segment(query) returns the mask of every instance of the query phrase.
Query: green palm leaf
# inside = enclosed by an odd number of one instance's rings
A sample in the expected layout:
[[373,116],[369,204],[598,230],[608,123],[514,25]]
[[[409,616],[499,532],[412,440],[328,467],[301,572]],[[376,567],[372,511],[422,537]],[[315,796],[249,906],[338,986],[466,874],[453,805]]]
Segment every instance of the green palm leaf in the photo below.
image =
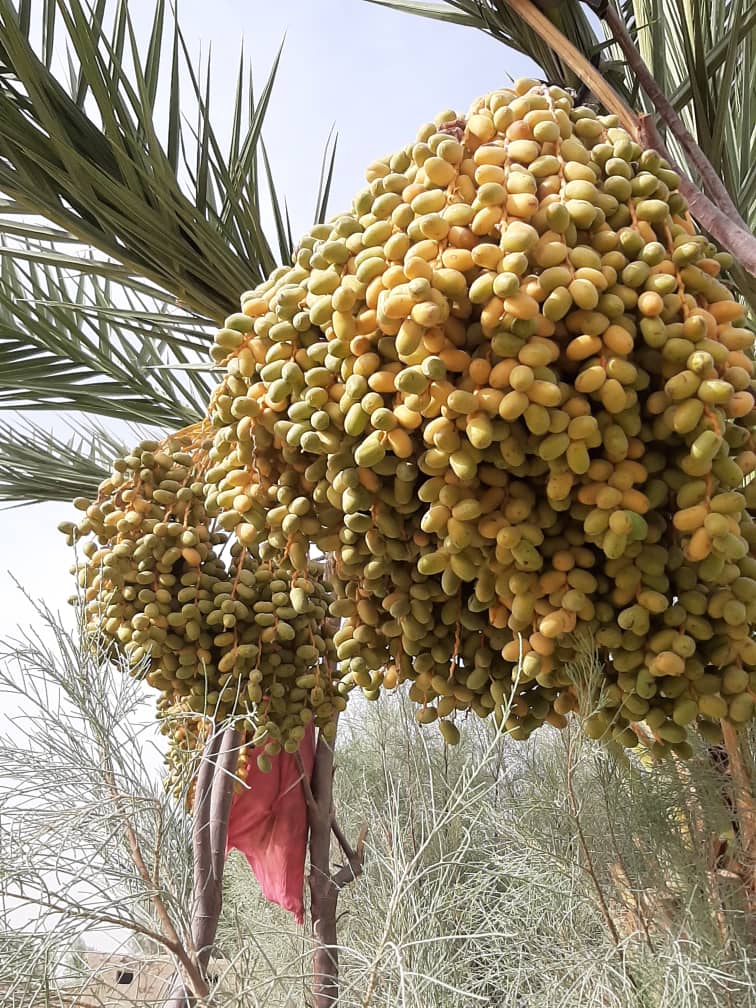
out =
[[[211,386],[205,375],[179,370],[184,364],[203,361],[208,335],[200,330],[198,320],[103,277],[81,274],[72,280],[62,267],[6,256],[0,265],[0,407],[24,410],[69,409],[108,416],[133,422],[183,426],[203,415]],[[177,366],[175,375],[169,368],[173,363]]]
[[[234,115],[239,128],[233,149],[225,155],[211,125],[209,86],[202,86],[190,61],[179,28],[174,25],[172,40],[167,44],[164,0],[157,3],[148,52],[141,58],[126,4],[121,4],[108,34],[105,29],[102,1],[91,12],[78,0],[42,0],[45,14],[55,9],[76,69],[66,90],[36,53],[27,18],[17,15],[10,0],[0,0],[0,188],[10,199],[10,211],[41,216],[125,266],[130,273],[147,279],[203,316],[219,321],[237,307],[239,291],[262,279],[276,262],[260,223],[260,202],[250,185],[253,162],[278,65],[276,57],[257,104],[245,108],[246,88],[239,89]],[[162,139],[153,120],[156,97],[167,89],[168,124]],[[170,80],[164,83],[159,54],[168,45]],[[97,111],[90,120],[84,110],[84,101]],[[196,130],[188,125],[193,109],[197,119]],[[213,193],[226,194],[216,209]],[[190,81],[186,94],[181,79]]]
[[29,420],[17,416],[7,420],[0,419],[0,440],[2,447],[0,454],[0,500],[16,504],[37,503],[49,501],[69,501],[78,495],[95,497],[98,485],[110,471],[112,459],[124,454],[129,447],[141,438],[141,432],[136,432],[126,443],[92,420],[77,418],[75,429],[64,435],[55,435]]
[[[756,173],[753,162],[753,151],[756,140],[756,0],[733,0],[732,4],[717,0],[632,0],[632,11],[638,25],[637,42],[642,55],[704,153],[714,166],[741,216],[751,230],[756,230]],[[732,271],[738,290],[756,311],[756,281],[736,265]],[[679,145],[668,134],[666,139],[675,158],[695,178],[695,174]]]

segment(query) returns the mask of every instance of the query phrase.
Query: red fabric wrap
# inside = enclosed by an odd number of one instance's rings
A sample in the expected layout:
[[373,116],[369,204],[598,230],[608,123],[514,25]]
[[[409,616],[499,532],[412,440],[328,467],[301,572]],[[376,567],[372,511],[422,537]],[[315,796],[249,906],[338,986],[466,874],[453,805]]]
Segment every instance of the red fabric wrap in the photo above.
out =
[[[301,775],[294,756],[283,751],[271,760],[272,770],[264,774],[257,768],[256,757],[260,749],[252,753],[248,766],[247,787],[234,797],[230,815],[227,849],[236,848],[245,855],[261,887],[264,897],[292,913],[299,924],[304,923],[303,891],[308,829],[308,815],[304,793],[300,781]],[[310,725],[299,749],[306,774],[311,777],[315,750],[314,728]]]

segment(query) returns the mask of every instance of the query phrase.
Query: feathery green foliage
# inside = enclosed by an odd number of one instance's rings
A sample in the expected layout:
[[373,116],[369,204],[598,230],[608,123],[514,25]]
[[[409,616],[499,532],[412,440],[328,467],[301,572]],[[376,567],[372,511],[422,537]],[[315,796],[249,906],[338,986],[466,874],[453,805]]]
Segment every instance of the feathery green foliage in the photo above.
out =
[[[192,371],[180,371],[181,366],[198,359],[205,341],[197,319],[163,303],[159,312],[153,298],[94,274],[69,277],[68,270],[55,262],[42,265],[26,248],[14,253],[15,263],[8,254],[0,264],[0,407],[24,410],[73,409],[90,414],[102,414],[104,401],[110,403],[108,414],[116,420],[180,427],[195,421],[203,413],[211,387],[205,375]],[[175,375],[170,364],[178,366]]]
[[[454,1008],[460,1004],[536,1008],[715,1008],[722,1004],[746,1008],[752,996],[754,951],[742,892],[724,862],[713,864],[713,846],[721,835],[732,843],[732,829],[723,795],[723,780],[702,751],[687,768],[669,760],[650,769],[586,740],[575,721],[563,732],[543,732],[525,745],[497,737],[487,723],[470,718],[462,726],[461,746],[451,749],[413,720],[411,705],[394,695],[350,712],[337,748],[336,816],[347,836],[369,824],[364,875],[341,893],[339,926],[342,989],[339,1003],[352,1008],[388,1008],[397,1004]],[[255,935],[252,950],[237,952],[253,1004],[300,1004],[307,971],[307,945],[277,910],[261,903],[256,883],[239,857],[229,863],[224,916],[227,947],[239,921]]]
[[[0,5],[0,141],[4,153],[0,164],[0,188],[11,200],[5,214],[37,214],[121,264],[132,275],[149,280],[199,314],[219,322],[237,306],[238,292],[264,277],[277,261],[262,230],[254,166],[263,122],[278,66],[277,56],[257,103],[248,102],[252,82],[242,63],[234,111],[235,130],[225,155],[210,121],[211,67],[195,73],[178,25],[167,23],[164,0],[157,2],[149,43],[143,54],[126,4],[120,4],[111,18],[105,0],[98,0],[91,13],[80,0],[21,4],[17,15],[11,0],[1,0]],[[65,44],[71,53],[72,70],[66,87],[51,71],[53,46]],[[168,120],[161,137],[154,120],[157,99],[168,91]],[[47,29],[42,60],[38,56],[40,17]],[[194,111],[198,126],[188,125]]]
[[126,443],[90,418],[80,417],[66,434],[55,434],[24,416],[18,416],[11,422],[0,417],[0,500],[17,504],[63,501],[68,502],[80,495],[94,498],[100,483],[110,470],[112,460],[125,454],[132,441],[138,441],[143,433],[137,432]]

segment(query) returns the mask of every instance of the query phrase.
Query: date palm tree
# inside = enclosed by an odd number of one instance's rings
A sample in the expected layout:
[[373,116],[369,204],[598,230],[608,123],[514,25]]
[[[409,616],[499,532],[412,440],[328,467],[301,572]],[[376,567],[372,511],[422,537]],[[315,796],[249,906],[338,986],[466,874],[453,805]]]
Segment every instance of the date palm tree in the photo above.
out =
[[[285,204],[278,192],[261,134],[278,65],[277,55],[260,94],[253,93],[248,65],[240,60],[230,142],[224,149],[212,126],[210,65],[201,74],[192,63],[178,23],[157,0],[147,46],[141,46],[124,0],[0,0],[0,409],[16,412],[0,423],[0,501],[63,500],[92,493],[120,448],[117,422],[165,430],[188,425],[202,416],[213,381],[206,355],[212,328],[237,307],[239,293],[291,258],[294,244]],[[536,5],[504,0],[369,0],[383,6],[480,30],[532,58],[547,80],[572,88],[591,101],[590,88],[553,40],[566,38],[635,112],[652,114],[664,96],[708,160],[708,170],[664,118],[655,127],[691,180],[716,201],[725,198],[749,231],[756,225],[756,168],[751,157],[756,129],[756,0],[623,0],[582,4],[574,0],[540,0]],[[315,205],[315,220],[323,220],[332,175],[335,143],[326,146]],[[756,280],[736,264],[731,276],[752,309],[756,308]],[[536,7],[559,34],[551,38],[519,14],[522,6]],[[70,68],[67,80],[53,72],[53,58],[65,50]],[[165,125],[158,126],[160,102],[168,109]],[[60,421],[67,421],[74,434],[61,436]],[[326,868],[330,826],[325,827]],[[641,58],[651,75],[640,73]]]

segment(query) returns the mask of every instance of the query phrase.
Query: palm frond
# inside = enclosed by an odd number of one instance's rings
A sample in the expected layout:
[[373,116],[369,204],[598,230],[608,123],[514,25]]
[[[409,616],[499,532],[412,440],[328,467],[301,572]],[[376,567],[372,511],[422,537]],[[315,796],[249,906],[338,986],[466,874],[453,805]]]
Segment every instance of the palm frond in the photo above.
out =
[[[278,200],[274,189],[261,200],[254,163],[279,60],[276,56],[256,104],[250,103],[251,75],[242,69],[233,112],[234,132],[229,150],[225,152],[211,124],[209,76],[202,83],[177,24],[167,17],[163,0],[157,3],[146,52],[141,56],[136,32],[125,3],[107,20],[108,5],[100,1],[92,11],[80,0],[26,2],[17,11],[11,0],[0,0],[0,189],[7,198],[0,211],[0,232],[24,233],[25,219],[35,214],[54,225],[59,233],[94,247],[132,276],[145,279],[201,316],[218,321],[237,308],[239,292],[258,282],[276,265],[276,257],[264,233],[260,216],[269,199]],[[52,43],[66,47],[71,61],[70,80],[64,85],[51,71]],[[167,126],[160,131],[153,113],[161,94],[168,100]]]
[[75,411],[132,422],[176,427],[193,422],[204,413],[211,386],[207,375],[184,368],[188,364],[205,363],[210,337],[200,320],[181,312],[145,292],[133,289],[108,275],[86,272],[87,259],[75,258],[78,274],[54,263],[55,254],[19,245],[0,260],[0,408],[28,411],[37,410]]
[[[283,207],[273,198],[273,213],[281,261],[286,261],[292,257],[294,249],[294,239],[292,234],[287,205],[284,201]],[[266,147],[263,142],[261,150],[269,192],[273,196],[276,190],[273,174]]]
[[[78,495],[94,496],[100,482],[107,476],[113,459],[124,454],[127,446],[120,439],[90,419],[79,419],[69,436],[54,435],[29,419],[15,417],[10,420],[0,418],[0,501],[18,504],[36,503],[50,501],[69,501]],[[140,436],[136,435],[129,440],[138,440]]]
[[[178,23],[165,0],[157,0],[145,38],[141,38],[125,4],[97,0],[0,0],[0,409],[22,412],[55,411],[54,434],[12,418],[4,421],[0,463],[0,500],[68,499],[95,487],[119,443],[110,439],[95,418],[176,429],[203,415],[213,381],[207,354],[211,329],[237,308],[239,295],[292,255],[294,242],[285,203],[278,191],[262,145],[262,130],[280,60],[278,52],[257,95],[252,87],[252,70],[241,52],[230,140],[225,146],[212,126],[211,61],[196,66]],[[335,142],[325,149],[316,209],[318,220],[324,215],[333,172]],[[58,437],[61,421],[85,433],[77,441]],[[66,53],[67,72],[53,71],[53,53]],[[275,223],[275,250],[261,222],[271,215]]]
[[332,129],[326,142],[323,155],[314,219],[317,224],[325,222],[333,179],[338,138],[338,134]]

